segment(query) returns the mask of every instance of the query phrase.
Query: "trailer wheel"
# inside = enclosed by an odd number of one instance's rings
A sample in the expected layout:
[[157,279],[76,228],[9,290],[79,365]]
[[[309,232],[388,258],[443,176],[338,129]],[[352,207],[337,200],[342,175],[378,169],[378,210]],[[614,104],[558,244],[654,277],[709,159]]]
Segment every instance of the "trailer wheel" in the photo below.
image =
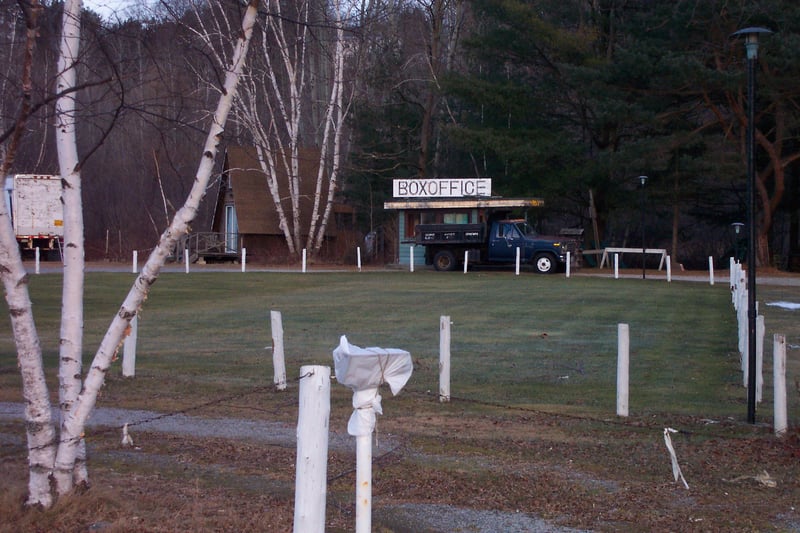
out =
[[535,256],[534,261],[534,266],[537,273],[546,274],[555,273],[557,269],[558,264],[555,258],[552,254],[545,253]]
[[454,270],[456,266],[456,262],[454,254],[448,250],[441,250],[435,254],[433,263],[436,270],[439,271],[450,271]]

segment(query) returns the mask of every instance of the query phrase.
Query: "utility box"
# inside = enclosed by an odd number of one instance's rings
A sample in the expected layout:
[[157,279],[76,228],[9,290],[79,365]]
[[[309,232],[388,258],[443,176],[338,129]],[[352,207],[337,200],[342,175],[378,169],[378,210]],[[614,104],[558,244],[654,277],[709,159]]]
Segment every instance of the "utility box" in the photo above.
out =
[[38,248],[42,250],[60,250],[64,236],[61,176],[25,174],[19,174],[5,178],[5,196],[16,238],[22,250]]

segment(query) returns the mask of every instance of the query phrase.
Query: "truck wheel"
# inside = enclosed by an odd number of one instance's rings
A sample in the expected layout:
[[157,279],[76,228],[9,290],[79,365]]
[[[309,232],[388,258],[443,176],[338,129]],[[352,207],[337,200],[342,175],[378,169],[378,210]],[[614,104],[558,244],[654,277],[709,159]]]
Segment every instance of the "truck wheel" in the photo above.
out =
[[433,263],[436,270],[439,271],[450,271],[454,270],[456,266],[456,262],[455,257],[453,253],[447,250],[442,250],[435,254]]
[[534,259],[534,266],[537,273],[546,274],[555,273],[557,269],[557,263],[554,257],[550,254],[538,254]]

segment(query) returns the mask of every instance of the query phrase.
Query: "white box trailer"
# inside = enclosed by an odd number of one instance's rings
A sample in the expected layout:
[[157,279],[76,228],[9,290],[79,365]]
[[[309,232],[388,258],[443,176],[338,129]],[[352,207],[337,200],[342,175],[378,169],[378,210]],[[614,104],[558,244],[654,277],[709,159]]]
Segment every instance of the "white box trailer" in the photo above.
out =
[[19,174],[5,178],[5,197],[17,240],[22,249],[60,250],[63,239],[63,217],[62,190],[60,176],[25,174]]

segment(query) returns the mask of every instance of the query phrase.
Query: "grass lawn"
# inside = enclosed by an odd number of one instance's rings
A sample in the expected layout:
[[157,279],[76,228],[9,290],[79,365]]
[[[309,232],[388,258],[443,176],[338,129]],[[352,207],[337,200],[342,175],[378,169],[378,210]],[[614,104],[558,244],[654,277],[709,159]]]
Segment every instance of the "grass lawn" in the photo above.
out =
[[[355,345],[403,348],[411,352],[416,367],[407,391],[438,393],[439,316],[450,315],[452,324],[451,394],[457,398],[595,416],[615,413],[617,323],[630,324],[630,413],[666,413],[743,418],[747,393],[741,386],[735,319],[727,284],[629,279],[524,275],[517,277],[507,272],[447,273],[420,271],[343,273],[164,273],[155,285],[140,316],[136,380],[126,380],[114,396],[114,406],[174,408],[173,401],[181,405],[272,384],[270,310],[282,312],[288,377],[294,378],[303,364],[332,364],[331,352],[343,333]],[[87,276],[85,321],[86,365],[133,279],[133,274],[90,272]],[[31,294],[50,379],[55,379],[61,276],[42,275],[31,278]],[[767,322],[765,369],[765,403],[759,406],[759,415],[770,421],[772,332],[785,333],[789,346],[798,344],[800,329],[791,311],[760,305]],[[19,399],[19,382],[8,320],[0,323],[0,368],[4,401]],[[758,294],[763,301],[800,299],[800,288],[761,286]],[[797,393],[790,385],[790,419],[797,413]],[[110,382],[122,372],[118,361],[110,373]]]
[[[114,362],[98,401],[100,407],[128,407],[214,418],[235,417],[293,426],[297,420],[297,378],[303,364],[333,365],[331,353],[343,333],[356,345],[404,348],[412,353],[416,370],[406,388],[395,398],[386,390],[376,436],[388,451],[373,456],[373,530],[379,532],[477,530],[468,524],[451,524],[450,529],[426,529],[419,517],[424,511],[452,516],[437,505],[517,516],[528,513],[556,523],[591,531],[784,531],[799,528],[800,436],[797,432],[798,392],[800,329],[795,313],[765,304],[780,300],[800,302],[800,287],[760,286],[758,296],[767,325],[764,401],[758,408],[756,425],[747,424],[734,313],[726,280],[713,286],[701,282],[525,275],[502,272],[394,272],[332,273],[201,272],[161,274],[141,313],[135,379],[121,378],[121,361]],[[135,449],[120,447],[120,427],[91,427],[87,433],[93,487],[45,512],[21,509],[27,471],[23,421],[0,421],[0,476],[9,481],[0,492],[0,531],[80,531],[107,524],[109,531],[292,531],[295,452],[292,442],[272,444],[253,438],[202,437],[134,429]],[[86,296],[86,366],[133,279],[130,273],[88,273]],[[61,276],[52,274],[31,277],[31,292],[53,399],[57,401],[56,372]],[[341,447],[329,449],[326,531],[353,531],[354,449]],[[781,440],[772,435],[772,333],[785,333],[789,349],[789,434]],[[615,417],[617,324],[629,323],[631,352],[630,418]],[[21,401],[21,391],[8,319],[0,323],[0,401]],[[287,392],[273,390],[270,310],[282,311],[289,382]],[[449,315],[452,322],[451,403],[438,403],[439,317]],[[329,431],[342,437],[352,409],[350,390],[333,382]],[[678,428],[673,440],[691,491],[674,482],[663,438],[664,427]],[[766,471],[773,486],[757,481]]]

